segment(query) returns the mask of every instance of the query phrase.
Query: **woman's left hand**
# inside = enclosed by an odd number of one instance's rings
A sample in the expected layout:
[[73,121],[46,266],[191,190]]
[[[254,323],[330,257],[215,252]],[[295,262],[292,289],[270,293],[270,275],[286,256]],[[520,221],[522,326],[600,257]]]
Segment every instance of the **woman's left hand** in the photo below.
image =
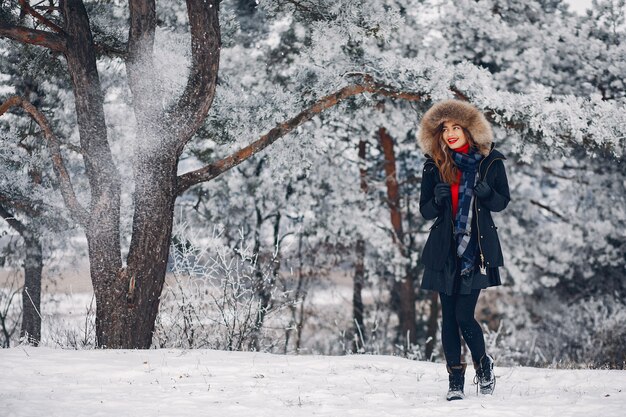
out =
[[475,186],[473,190],[476,196],[482,200],[488,198],[491,194],[493,190],[492,189],[484,180],[483,181],[479,181]]

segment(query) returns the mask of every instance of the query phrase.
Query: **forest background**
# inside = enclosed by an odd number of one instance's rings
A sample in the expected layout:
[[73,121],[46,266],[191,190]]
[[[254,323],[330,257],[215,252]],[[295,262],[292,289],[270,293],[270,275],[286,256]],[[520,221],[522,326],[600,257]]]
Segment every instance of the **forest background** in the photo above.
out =
[[438,341],[439,307],[435,296],[418,290],[421,273],[420,253],[431,225],[419,216],[418,201],[423,156],[414,139],[420,118],[434,101],[449,97],[465,98],[485,111],[494,127],[496,145],[505,155],[513,202],[495,218],[505,257],[504,286],[484,291],[478,313],[490,348],[501,364],[611,367],[623,369],[626,359],[626,238],[626,170],[623,163],[626,132],[626,8],[623,0],[595,1],[585,14],[572,13],[564,1],[315,0],[258,2],[243,0],[210,2],[210,9],[197,2],[142,2],[103,1],[27,2],[9,0],[0,3],[0,116],[1,132],[0,209],[6,221],[2,226],[3,289],[0,293],[1,342],[5,346],[23,343],[69,347],[172,347],[330,354],[360,353],[395,354],[417,359],[443,360]]

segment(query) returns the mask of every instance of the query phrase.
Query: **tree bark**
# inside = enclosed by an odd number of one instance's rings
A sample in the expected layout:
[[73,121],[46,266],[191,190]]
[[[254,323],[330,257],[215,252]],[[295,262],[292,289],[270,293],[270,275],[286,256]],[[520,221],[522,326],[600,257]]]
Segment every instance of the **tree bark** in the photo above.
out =
[[365,239],[359,238],[356,243],[356,251],[355,272],[353,286],[353,302],[352,300],[353,309],[354,333],[352,351],[356,353],[361,351],[364,347],[366,337],[363,318],[364,314],[364,308],[362,300],[362,291],[365,278],[365,269],[364,265],[365,251]]
[[[257,201],[255,201],[256,226],[254,233],[254,243],[253,252],[256,256],[255,273],[254,271],[255,281],[255,295],[261,299],[263,290],[265,284],[263,274],[260,268],[260,262],[261,234],[261,230],[264,219],[263,215]],[[262,326],[262,318],[259,317],[260,311],[259,309],[255,318],[255,323],[251,332],[249,347],[255,351],[259,351],[259,334],[260,328],[259,321]],[[261,162],[257,165],[257,173],[260,168]]]
[[103,104],[103,95],[96,65],[96,56],[87,13],[81,0],[67,0],[59,2],[64,19],[64,29],[67,47],[64,52],[73,86],[81,147],[91,193],[88,222],[85,229],[88,245],[91,277],[96,300],[96,335],[98,347],[123,347],[113,341],[114,337],[109,330],[118,325],[119,317],[111,314],[120,296],[120,289],[123,285],[119,280],[122,264],[120,238],[120,178],[112,158],[111,150],[108,143]]
[[141,160],[136,168],[135,208],[131,243],[126,267],[121,270],[110,293],[106,310],[102,319],[112,318],[101,323],[103,346],[114,348],[150,348],[160,297],[164,284],[172,230],[175,197],[177,158],[158,160]]
[[214,0],[207,2],[196,0],[187,0],[192,40],[192,65],[187,86],[174,110],[167,112],[161,110],[152,58],[156,18],[154,1],[136,0],[130,2],[131,13],[127,69],[137,124],[137,145],[135,149],[134,180],[135,184],[133,225],[131,242],[126,267],[119,269],[114,281],[109,287],[109,295],[101,314],[97,314],[97,322],[100,326],[99,339],[104,346],[119,348],[150,348],[161,293],[164,284],[172,230],[174,205],[176,197],[178,160],[183,147],[204,120],[213,100],[219,60],[219,43],[218,2]]
[[[399,188],[397,178],[393,138],[389,134],[385,128],[381,127],[378,131],[378,137],[385,159],[384,167],[386,175],[387,195],[387,201],[390,212],[390,218],[393,230],[393,240],[402,255],[407,258],[407,251],[404,245],[404,236],[402,224],[402,214],[400,210]],[[410,265],[407,265],[405,277],[400,281],[395,280],[392,289],[396,294],[392,296],[392,300],[398,300],[398,305],[394,306],[399,315],[398,340],[404,342],[403,347],[407,341],[413,344],[417,343],[417,330],[415,318],[415,292],[413,286],[413,278],[410,272],[411,270]],[[410,263],[410,258],[406,260]]]
[[[363,318],[364,314],[364,308],[362,300],[362,291],[365,280],[365,241],[359,233],[356,243],[355,275],[353,281],[353,314],[354,330],[352,352],[359,352],[364,346],[366,337]],[[362,211],[365,210],[365,199],[368,191],[366,161],[366,150],[367,142],[361,138],[358,147],[359,167],[360,189],[363,194],[359,209]]]
[[122,263],[120,237],[120,178],[109,147],[103,107],[103,95],[96,65],[95,47],[86,10],[81,0],[60,0],[59,7],[63,20],[62,31],[46,32],[13,26],[4,22],[0,23],[0,35],[25,43],[36,44],[64,54],[73,86],[81,148],[90,187],[90,202],[87,214],[76,220],[85,227],[89,252],[91,276],[97,303],[96,332],[98,346],[134,348],[149,348],[169,250],[175,197],[193,185],[210,180],[247,159],[316,115],[349,97],[366,92],[413,101],[423,100],[422,94],[398,91],[375,82],[367,74],[347,74],[361,77],[363,81],[346,87],[321,99],[292,119],[280,124],[254,143],[204,168],[176,177],[176,165],[185,145],[204,122],[214,99],[220,51],[220,37],[218,17],[219,0],[187,0],[191,37],[192,62],[186,87],[177,103],[170,110],[160,111],[155,93],[156,79],[151,60],[156,21],[154,0],[130,0],[131,26],[128,45],[127,68],[138,130],[137,143],[142,152],[135,157],[135,203],[132,240],[126,267]]
[[41,289],[43,262],[42,246],[38,237],[31,233],[27,233],[24,237],[26,255],[24,265],[25,281],[22,296],[22,303],[23,307],[22,316],[22,323],[20,333],[20,338],[26,338],[29,344],[37,346],[41,339],[41,324],[42,320],[41,313]]

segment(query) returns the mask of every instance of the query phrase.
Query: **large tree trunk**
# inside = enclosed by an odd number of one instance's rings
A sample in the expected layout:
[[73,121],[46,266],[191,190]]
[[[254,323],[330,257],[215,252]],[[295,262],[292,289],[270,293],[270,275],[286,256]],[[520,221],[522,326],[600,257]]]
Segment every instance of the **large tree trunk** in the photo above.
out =
[[[378,132],[378,137],[385,159],[384,167],[385,167],[387,191],[387,199],[389,208],[392,227],[394,233],[393,240],[402,255],[408,258],[407,251],[404,245],[404,236],[402,224],[402,214],[400,210],[400,196],[397,178],[393,138],[389,134],[386,129],[381,127]],[[410,265],[408,265],[406,269],[405,277],[400,281],[395,280],[392,288],[395,293],[392,297],[392,300],[398,300],[398,305],[394,306],[399,316],[398,339],[405,347],[407,342],[415,344],[417,340],[417,330],[415,318],[415,294]],[[411,259],[407,259],[408,264]]]
[[61,2],[67,46],[65,53],[69,72],[72,79],[81,144],[86,171],[90,186],[91,196],[88,221],[85,225],[89,253],[91,277],[96,299],[96,337],[98,346],[116,346],[107,330],[116,324],[119,318],[110,314],[120,296],[120,284],[117,278],[122,267],[119,224],[120,212],[120,182],[119,175],[113,161],[108,142],[103,105],[103,96],[96,65],[95,49],[90,29],[88,15],[81,0],[67,0]]
[[158,161],[152,160],[141,163],[136,170],[135,209],[131,244],[127,264],[118,276],[114,288],[109,289],[108,309],[99,309],[97,315],[100,325],[102,346],[113,348],[147,348],[151,346],[155,320],[158,312],[159,302],[165,279],[172,230],[176,183],[177,160],[173,159],[165,159]]

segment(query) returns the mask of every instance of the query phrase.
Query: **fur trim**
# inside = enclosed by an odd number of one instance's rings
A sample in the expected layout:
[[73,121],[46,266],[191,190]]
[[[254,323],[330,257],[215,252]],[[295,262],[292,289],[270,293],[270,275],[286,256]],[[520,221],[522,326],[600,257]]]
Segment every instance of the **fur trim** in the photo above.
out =
[[437,144],[437,131],[440,125],[445,121],[451,121],[457,123],[468,130],[471,134],[481,154],[488,155],[490,151],[493,140],[493,135],[491,126],[481,111],[477,109],[474,105],[464,101],[453,99],[449,99],[434,104],[424,115],[421,121],[418,136],[418,142],[423,152],[427,155],[433,155],[433,149]]

